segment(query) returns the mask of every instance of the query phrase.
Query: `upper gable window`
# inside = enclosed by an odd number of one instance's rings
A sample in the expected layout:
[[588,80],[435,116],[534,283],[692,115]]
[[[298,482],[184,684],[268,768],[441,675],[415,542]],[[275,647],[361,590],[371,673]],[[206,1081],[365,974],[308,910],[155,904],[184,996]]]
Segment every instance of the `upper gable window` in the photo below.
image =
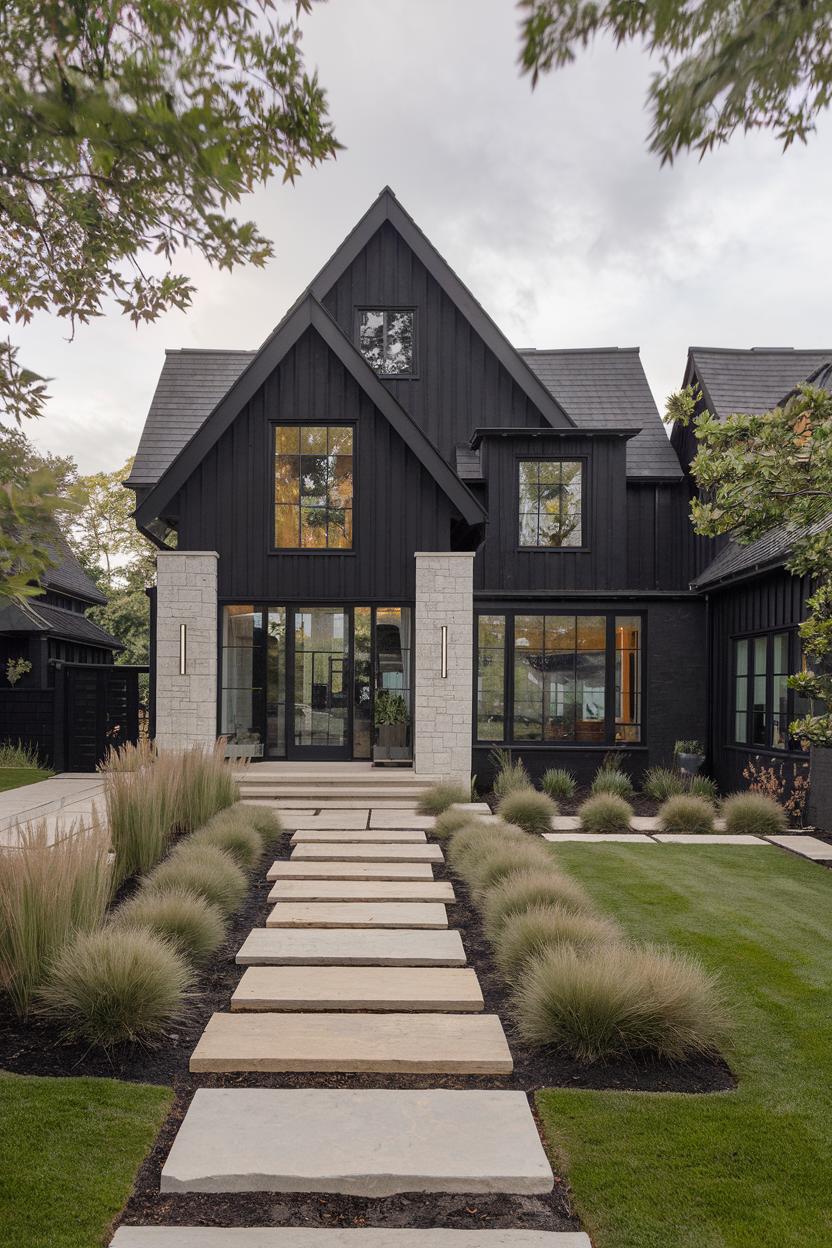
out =
[[362,309],[359,313],[358,331],[360,351],[372,368],[381,376],[405,376],[414,374],[414,330],[415,314],[413,310],[388,309]]
[[526,548],[545,549],[579,547],[583,546],[582,503],[583,465],[581,460],[519,460],[519,546]]
[[350,549],[353,544],[352,516],[353,500],[353,428],[348,425],[295,425],[277,425],[275,432],[275,547],[279,549]]

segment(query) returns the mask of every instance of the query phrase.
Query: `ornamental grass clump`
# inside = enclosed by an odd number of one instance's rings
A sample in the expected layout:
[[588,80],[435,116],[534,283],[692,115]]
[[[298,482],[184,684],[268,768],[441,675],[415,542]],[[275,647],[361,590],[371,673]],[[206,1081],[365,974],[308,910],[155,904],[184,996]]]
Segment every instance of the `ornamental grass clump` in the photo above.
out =
[[452,834],[446,853],[447,862],[454,873],[465,878],[472,864],[480,860],[485,852],[497,848],[501,849],[509,845],[526,846],[530,842],[521,830],[501,822],[481,822],[471,821]]
[[44,981],[51,963],[63,945],[77,933],[93,929],[102,922],[112,889],[108,836],[95,822],[90,828],[74,827],[52,844],[45,820],[18,832],[15,846],[0,850],[0,987],[9,997],[18,1016],[27,1016],[37,989]]
[[538,870],[545,872],[549,866],[550,855],[542,843],[527,839],[518,843],[507,843],[486,848],[478,859],[469,860],[466,871],[461,873],[473,894],[476,904],[481,904],[482,898],[506,876],[521,870]]
[[726,825],[726,832],[730,834],[749,834],[763,836],[777,835],[785,831],[787,824],[786,814],[782,807],[772,799],[760,793],[747,792],[730,796],[722,804],[721,813]]
[[109,927],[80,935],[62,948],[39,995],[39,1011],[59,1025],[67,1038],[107,1049],[127,1041],[149,1045],[159,1042],[183,1011],[191,976],[186,962],[171,943],[145,929]]
[[471,799],[470,790],[458,785],[446,783],[439,783],[424,791],[419,797],[417,803],[417,808],[420,813],[426,815],[438,815],[445,811],[454,804],[469,803]]
[[530,835],[541,834],[552,830],[552,818],[558,814],[557,804],[546,794],[531,790],[522,789],[510,793],[501,799],[496,812],[508,822],[517,826]]
[[645,774],[641,787],[644,795],[658,802],[664,802],[672,797],[682,795],[688,792],[688,785],[681,773],[671,768],[657,766],[649,769]]
[[247,816],[245,809],[232,807],[216,815],[190,836],[189,843],[196,846],[209,845],[224,851],[245,871],[252,871],[262,857],[264,850],[262,838]]
[[[224,744],[221,740],[212,748],[196,746],[175,754],[177,773],[175,824],[181,832],[189,832],[201,827],[217,812],[234,804],[239,798],[239,790],[233,775],[232,766],[224,758]],[[171,755],[161,755],[160,760]]]
[[523,789],[529,789],[533,787],[527,771],[522,759],[513,760],[509,751],[501,750],[494,750],[491,757],[496,766],[492,787],[494,794],[499,800],[511,792]]
[[165,856],[174,832],[177,776],[171,755],[142,766],[133,766],[138,760],[138,752],[131,752],[126,748],[111,755],[104,776],[104,796],[114,860],[113,874],[115,886],[131,876],[148,872]]
[[511,917],[530,908],[543,905],[558,906],[569,912],[590,915],[595,914],[595,907],[583,888],[575,881],[561,873],[550,863],[529,865],[520,863],[512,870],[501,876],[487,889],[482,898],[483,925],[486,936],[493,945],[498,943],[504,925]]
[[718,789],[715,781],[709,777],[701,775],[690,776],[687,783],[687,791],[692,795],[697,796],[709,801],[715,807],[718,796]]
[[670,797],[660,808],[658,814],[659,825],[664,833],[703,834],[714,832],[714,809],[711,803],[703,798],[686,794]]
[[569,800],[574,796],[576,789],[576,781],[574,775],[566,769],[560,768],[550,768],[543,772],[540,783],[542,791],[555,800]]
[[593,795],[606,794],[614,795],[624,798],[631,796],[633,792],[632,782],[628,774],[616,767],[603,766],[598,769],[592,782],[591,791]]
[[494,958],[506,982],[515,983],[527,960],[564,943],[579,949],[619,939],[621,935],[618,925],[612,920],[569,909],[559,901],[552,904],[534,904],[504,918],[493,941]]
[[623,797],[609,793],[599,793],[583,803],[578,812],[583,831],[591,833],[616,833],[628,831],[633,814],[633,809]]
[[168,941],[189,961],[197,963],[202,962],[219,948],[225,938],[226,926],[221,910],[201,896],[183,887],[173,887],[161,892],[143,888],[114,912],[110,921],[112,927],[145,929]]
[[264,850],[273,844],[281,834],[283,829],[279,816],[276,812],[264,807],[238,804],[235,810],[245,811],[246,817],[251,827],[255,829],[261,840]]
[[449,808],[436,817],[431,834],[440,839],[445,839],[453,835],[461,829],[469,825],[477,826],[479,817],[470,811],[457,810]]
[[699,1054],[715,1054],[726,1031],[726,1017],[718,981],[689,956],[652,946],[640,947],[621,942],[606,942],[580,949],[564,942],[528,960],[523,967],[523,977],[513,997],[513,1011],[520,1036],[533,1046],[552,1046],[578,1060],[588,1062],[647,1054],[670,1060],[681,1060]]
[[247,890],[246,876],[227,853],[213,846],[193,844],[189,839],[176,847],[168,857],[147,876],[142,886],[145,890],[159,893],[182,889],[197,893],[227,916],[239,907]]

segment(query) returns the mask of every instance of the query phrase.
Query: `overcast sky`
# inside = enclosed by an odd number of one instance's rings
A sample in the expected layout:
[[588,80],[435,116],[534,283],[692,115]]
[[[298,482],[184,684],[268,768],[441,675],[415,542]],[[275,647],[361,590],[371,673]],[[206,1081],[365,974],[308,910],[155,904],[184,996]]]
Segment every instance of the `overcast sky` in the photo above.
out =
[[385,184],[389,186],[515,345],[525,347],[638,346],[657,404],[681,382],[687,345],[824,347],[831,342],[829,225],[832,208],[832,123],[825,117],[809,147],[782,153],[774,137],[736,137],[729,147],[700,161],[689,157],[664,170],[647,151],[644,99],[652,64],[639,50],[598,46],[569,68],[551,75],[533,92],[516,70],[517,17],[511,0],[328,0],[304,20],[306,56],[326,86],[338,136],[346,148],[335,161],[304,175],[294,188],[276,183],[247,200],[241,211],[276,241],[276,257],[267,268],[219,275],[192,257],[181,264],[199,286],[192,308],[136,331],[116,309],[66,343],[66,326],[43,317],[19,339],[26,363],[53,378],[48,414],[31,430],[41,448],[74,455],[83,472],[114,469],[134,452],[167,346],[256,348]]

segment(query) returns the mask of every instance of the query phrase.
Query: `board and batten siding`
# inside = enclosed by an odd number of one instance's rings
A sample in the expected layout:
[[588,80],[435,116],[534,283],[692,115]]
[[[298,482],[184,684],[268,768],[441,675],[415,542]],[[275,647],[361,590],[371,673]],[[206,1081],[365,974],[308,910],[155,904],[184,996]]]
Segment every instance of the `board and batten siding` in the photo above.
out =
[[[176,500],[180,549],[210,549],[218,551],[218,594],[224,600],[290,602],[411,601],[415,595],[415,550],[448,550],[453,507],[437,484],[315,332],[310,329],[295,345],[186,482]],[[354,550],[347,552],[273,551],[274,484],[273,421],[319,424],[348,420],[355,423],[354,504]]]

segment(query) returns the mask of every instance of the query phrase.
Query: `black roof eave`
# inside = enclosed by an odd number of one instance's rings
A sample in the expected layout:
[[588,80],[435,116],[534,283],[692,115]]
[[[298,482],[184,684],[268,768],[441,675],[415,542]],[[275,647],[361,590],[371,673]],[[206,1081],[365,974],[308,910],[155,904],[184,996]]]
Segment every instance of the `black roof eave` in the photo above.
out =
[[579,428],[574,426],[567,428],[547,428],[519,426],[500,427],[476,427],[468,443],[474,450],[485,438],[513,438],[558,437],[617,438],[628,440],[643,432],[640,428],[616,429],[595,429]]

